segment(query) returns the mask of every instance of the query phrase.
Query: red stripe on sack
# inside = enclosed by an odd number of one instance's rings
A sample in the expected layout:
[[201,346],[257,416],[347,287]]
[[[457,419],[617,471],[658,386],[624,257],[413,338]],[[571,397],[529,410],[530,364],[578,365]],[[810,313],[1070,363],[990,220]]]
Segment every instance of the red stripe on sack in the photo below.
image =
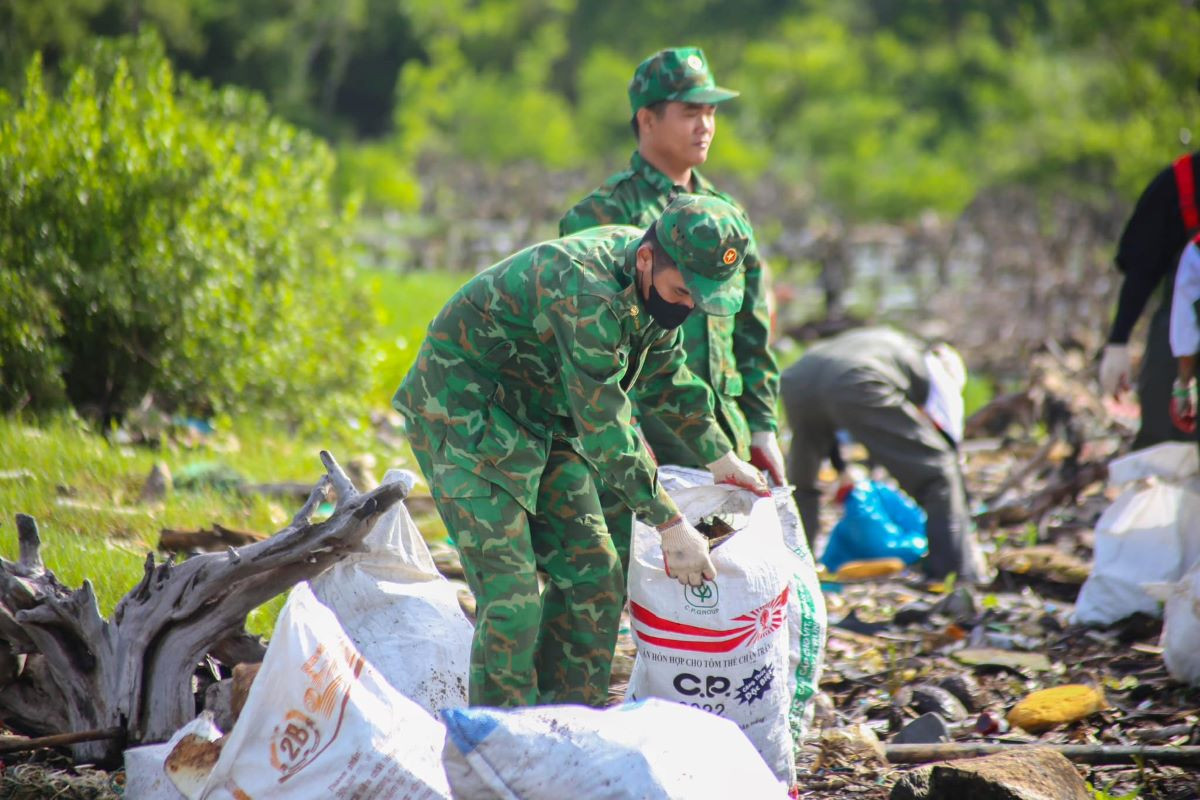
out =
[[648,644],[665,648],[710,653],[722,653],[731,651],[740,645],[751,636],[753,630],[748,630],[735,638],[722,641],[701,641],[697,642],[664,638],[645,634],[638,632],[636,637]]
[[735,618],[735,620],[740,620],[755,621],[760,613],[768,609],[777,609],[786,605],[789,588],[786,585],[782,592],[774,599],[769,601],[759,608]]
[[728,630],[714,630],[685,624],[662,618],[654,614],[644,607],[632,601],[630,603],[632,617],[636,620],[643,623],[668,632],[686,635],[720,638],[740,633],[747,630],[748,626],[741,626]]

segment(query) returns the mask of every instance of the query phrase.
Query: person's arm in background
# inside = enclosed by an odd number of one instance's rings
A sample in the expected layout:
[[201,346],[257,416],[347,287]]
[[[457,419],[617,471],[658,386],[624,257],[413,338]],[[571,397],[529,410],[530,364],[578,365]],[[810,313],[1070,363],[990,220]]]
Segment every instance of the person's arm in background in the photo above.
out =
[[780,379],[778,364],[770,347],[770,317],[768,301],[769,283],[767,269],[756,248],[747,254],[744,302],[734,321],[733,350],[738,372],[742,379],[743,389],[737,400],[751,434],[751,463],[767,472],[778,485],[786,485],[785,464],[777,439],[777,407]]
[[1177,358],[1177,374],[1173,386],[1169,410],[1172,420],[1176,426],[1185,431],[1195,428],[1197,409],[1197,390],[1195,378],[1196,353],[1200,350],[1200,321],[1197,316],[1196,304],[1200,299],[1200,248],[1194,240],[1185,247],[1176,273],[1170,320],[1170,339],[1172,354]]
[[1166,275],[1170,254],[1165,251],[1181,237],[1182,225],[1173,171],[1168,168],[1157,176],[1142,193],[1120,239],[1115,260],[1117,268],[1124,276],[1108,341],[1103,351],[1100,369],[1100,383],[1103,394],[1113,395],[1132,386],[1128,340],[1149,299]]

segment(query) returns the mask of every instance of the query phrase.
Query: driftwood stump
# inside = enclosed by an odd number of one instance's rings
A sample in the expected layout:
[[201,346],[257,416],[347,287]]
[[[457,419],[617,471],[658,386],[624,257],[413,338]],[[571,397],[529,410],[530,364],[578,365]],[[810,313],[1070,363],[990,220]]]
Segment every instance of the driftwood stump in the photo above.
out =
[[[405,497],[407,487],[398,481],[360,495],[329,452],[320,452],[327,471],[289,526],[263,541],[217,553],[201,554],[176,565],[170,558],[160,564],[148,553],[142,580],[118,602],[110,620],[102,619],[90,580],[74,591],[62,585],[42,564],[38,527],[31,516],[17,514],[20,555],[17,564],[0,559],[0,722],[22,734],[41,735],[118,727],[126,733],[123,739],[78,743],[71,748],[79,761],[109,763],[118,760],[125,745],[164,740],[196,714],[191,677],[198,664],[212,649],[238,641],[248,612],[302,580],[312,579],[359,546],[380,514]],[[335,511],[327,520],[313,524],[312,515],[331,488],[337,493]]]

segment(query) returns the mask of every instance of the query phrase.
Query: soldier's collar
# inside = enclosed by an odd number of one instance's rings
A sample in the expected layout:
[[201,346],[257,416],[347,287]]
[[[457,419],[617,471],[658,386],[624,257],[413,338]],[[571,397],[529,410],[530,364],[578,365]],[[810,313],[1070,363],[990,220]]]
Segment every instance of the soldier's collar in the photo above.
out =
[[702,193],[710,192],[711,185],[696,169],[692,169],[692,187],[679,187],[664,173],[644,159],[638,150],[635,150],[630,158],[631,170],[640,176],[659,192],[663,194],[673,196],[682,188],[687,192]]
[[699,171],[693,168],[692,173],[693,184],[692,192],[696,194],[715,194],[715,189],[712,183],[705,178]]
[[618,315],[632,320],[634,330],[642,330],[652,321],[644,306],[638,293],[638,282],[636,266],[636,254],[642,238],[638,237],[627,243],[625,251],[625,259],[626,271],[623,277],[631,282],[616,295],[614,302],[614,309]]

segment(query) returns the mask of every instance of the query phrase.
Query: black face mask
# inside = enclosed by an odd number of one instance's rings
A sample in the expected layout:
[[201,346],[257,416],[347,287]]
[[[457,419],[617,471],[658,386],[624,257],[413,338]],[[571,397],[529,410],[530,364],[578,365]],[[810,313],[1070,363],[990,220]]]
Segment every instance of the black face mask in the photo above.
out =
[[685,305],[668,302],[661,296],[651,280],[649,295],[646,301],[647,310],[655,321],[662,327],[666,329],[674,329],[681,325],[688,316],[692,309]]

